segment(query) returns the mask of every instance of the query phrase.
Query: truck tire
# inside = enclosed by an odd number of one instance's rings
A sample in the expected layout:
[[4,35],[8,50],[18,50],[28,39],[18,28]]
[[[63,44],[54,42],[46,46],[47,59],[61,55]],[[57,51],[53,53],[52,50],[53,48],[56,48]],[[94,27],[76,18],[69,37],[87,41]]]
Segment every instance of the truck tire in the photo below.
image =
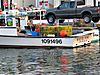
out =
[[86,23],[90,23],[91,21],[91,15],[89,14],[87,14],[83,16],[84,22]]
[[98,22],[99,21],[99,17],[93,17],[92,20],[94,22]]
[[47,18],[48,23],[51,24],[55,23],[55,16],[53,15],[48,15]]

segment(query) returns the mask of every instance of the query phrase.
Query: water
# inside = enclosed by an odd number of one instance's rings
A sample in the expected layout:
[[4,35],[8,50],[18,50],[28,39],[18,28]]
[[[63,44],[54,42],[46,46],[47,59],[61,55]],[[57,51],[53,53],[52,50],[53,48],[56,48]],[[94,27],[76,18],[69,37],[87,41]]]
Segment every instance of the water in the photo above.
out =
[[51,49],[47,48],[31,49],[5,49],[1,48],[0,51],[0,74],[13,75],[100,75],[100,57],[99,42],[97,43],[93,43],[87,46],[70,49],[64,48],[55,48]]

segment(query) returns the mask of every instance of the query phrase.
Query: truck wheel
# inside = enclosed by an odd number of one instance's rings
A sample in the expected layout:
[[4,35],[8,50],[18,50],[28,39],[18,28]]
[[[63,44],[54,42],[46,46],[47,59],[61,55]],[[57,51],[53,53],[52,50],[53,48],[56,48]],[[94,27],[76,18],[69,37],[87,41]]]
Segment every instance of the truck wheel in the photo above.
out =
[[97,17],[93,17],[92,20],[94,22],[98,22],[99,20],[99,18]]
[[51,24],[55,23],[55,16],[53,15],[48,15],[47,18],[48,23]]
[[85,23],[90,23],[91,21],[91,15],[84,15],[84,17],[83,18]]

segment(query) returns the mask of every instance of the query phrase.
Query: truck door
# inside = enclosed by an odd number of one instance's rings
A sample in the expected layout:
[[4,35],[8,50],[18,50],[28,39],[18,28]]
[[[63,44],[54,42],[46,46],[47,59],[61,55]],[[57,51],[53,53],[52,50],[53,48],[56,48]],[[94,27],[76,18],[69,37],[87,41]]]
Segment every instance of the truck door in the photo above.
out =
[[71,2],[66,2],[62,4],[58,7],[56,12],[55,12],[57,16],[61,17],[62,18],[70,18],[74,16],[75,16],[75,2],[73,1]]
[[75,1],[71,1],[70,3],[69,1],[69,5],[68,12],[67,10],[68,15],[65,16],[68,16],[68,18],[74,18],[76,15],[76,6]]
[[58,7],[56,11],[55,12],[57,16],[63,18],[67,15],[66,11],[68,10],[69,6],[69,2],[65,2],[67,3],[63,3],[59,6]]

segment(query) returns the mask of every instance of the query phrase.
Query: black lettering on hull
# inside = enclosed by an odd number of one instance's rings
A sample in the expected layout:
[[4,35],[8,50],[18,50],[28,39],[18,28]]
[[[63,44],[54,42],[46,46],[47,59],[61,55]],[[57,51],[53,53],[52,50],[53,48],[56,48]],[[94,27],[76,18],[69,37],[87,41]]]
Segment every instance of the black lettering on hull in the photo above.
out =
[[62,44],[62,40],[60,39],[42,39],[41,42],[42,40],[42,44]]

